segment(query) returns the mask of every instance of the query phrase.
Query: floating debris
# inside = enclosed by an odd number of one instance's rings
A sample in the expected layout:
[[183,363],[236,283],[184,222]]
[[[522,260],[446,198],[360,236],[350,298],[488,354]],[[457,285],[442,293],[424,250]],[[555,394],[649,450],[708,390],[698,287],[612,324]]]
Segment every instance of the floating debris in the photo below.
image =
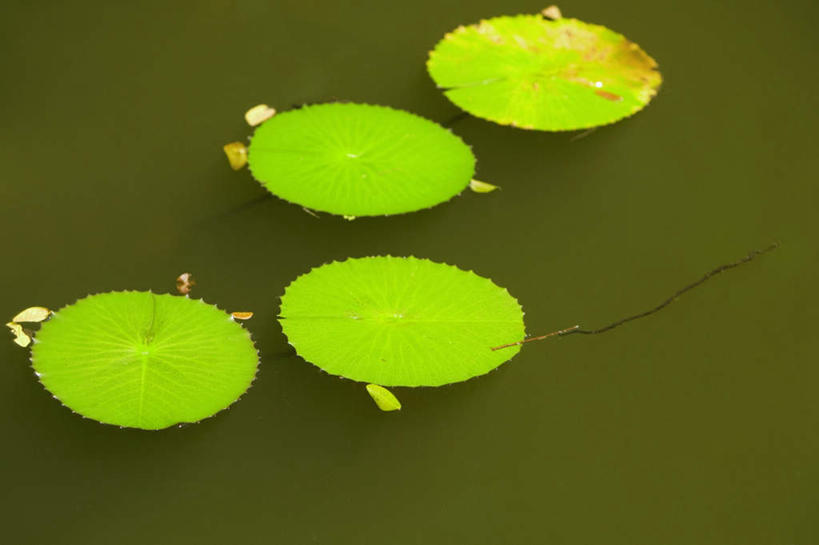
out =
[[[460,138],[440,125],[410,113],[381,106],[338,102],[306,106],[282,112],[257,127],[247,147],[248,166],[254,178],[272,193],[286,201],[314,211],[344,216],[382,216],[416,211],[444,202],[461,193],[473,176],[475,160],[471,150]],[[413,186],[411,191],[406,190],[410,179]],[[408,145],[395,146],[395,142],[404,142]],[[407,172],[413,173],[409,180],[406,176]]]
[[15,323],[24,322],[41,322],[45,320],[51,315],[51,311],[45,307],[33,306],[35,307],[30,307],[18,313],[11,321]]
[[253,312],[245,311],[242,311],[238,312],[232,312],[231,315],[234,319],[241,320],[247,320],[253,317],[254,313]]
[[248,109],[244,116],[247,123],[252,127],[254,127],[262,123],[276,114],[276,110],[265,104],[260,104]]
[[20,346],[25,348],[31,344],[32,340],[30,336],[26,333],[20,324],[14,322],[10,322],[5,324],[11,331],[15,336],[14,342]]
[[176,288],[178,293],[182,295],[188,295],[193,287],[196,283],[191,273],[186,272],[179,275],[176,280]]
[[541,14],[545,17],[552,20],[557,20],[562,19],[562,14],[557,5],[551,5],[541,11]]
[[247,164],[247,148],[244,143],[236,141],[226,144],[223,149],[229,161],[230,165],[233,170],[239,170]]
[[389,411],[400,410],[402,406],[399,400],[387,389],[382,386],[375,384],[367,384],[366,389],[379,408],[383,411]]
[[498,186],[473,179],[470,182],[469,186],[472,191],[478,193],[488,193],[500,188]]

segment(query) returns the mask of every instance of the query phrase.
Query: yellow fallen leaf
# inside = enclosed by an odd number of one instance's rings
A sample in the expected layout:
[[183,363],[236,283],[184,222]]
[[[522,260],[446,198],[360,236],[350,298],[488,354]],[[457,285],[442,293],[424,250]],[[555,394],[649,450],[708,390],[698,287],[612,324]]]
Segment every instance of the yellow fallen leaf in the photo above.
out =
[[477,181],[479,180],[471,180],[469,185],[471,190],[477,193],[488,193],[493,191],[500,188],[499,187],[485,182]]
[[11,331],[15,336],[14,342],[22,347],[26,347],[30,345],[32,341],[31,337],[25,332],[20,324],[11,322],[5,324]]
[[379,408],[383,411],[392,411],[401,409],[401,403],[390,391],[382,386],[374,384],[367,384],[366,389]]
[[245,120],[251,127],[255,127],[270,118],[276,114],[276,110],[265,104],[259,104],[249,109],[245,114]]
[[562,18],[562,14],[557,5],[551,5],[541,11],[541,14],[545,17],[552,20],[557,20]]
[[34,307],[30,307],[18,313],[11,321],[17,323],[22,322],[42,322],[50,316],[51,312],[48,308],[36,306]]
[[239,170],[247,164],[247,147],[241,142],[237,141],[226,144],[223,149],[229,161],[230,165],[233,170]]
[[254,312],[232,312],[231,315],[234,319],[243,320],[247,320],[253,317]]

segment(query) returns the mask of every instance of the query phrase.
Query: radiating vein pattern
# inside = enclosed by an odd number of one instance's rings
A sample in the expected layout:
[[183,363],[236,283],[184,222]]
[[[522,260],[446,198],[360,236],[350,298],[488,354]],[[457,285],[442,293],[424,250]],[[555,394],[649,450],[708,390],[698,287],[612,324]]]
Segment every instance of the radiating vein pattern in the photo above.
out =
[[308,106],[280,114],[263,123],[255,132],[248,150],[249,166],[254,177],[271,192],[281,198],[314,210],[349,216],[389,215],[427,208],[450,199],[465,189],[474,173],[475,159],[469,147],[459,138],[439,125],[410,113],[379,106],[341,103]]
[[222,311],[201,301],[178,296],[158,295],[148,292],[116,292],[90,296],[60,310],[38,332],[32,354],[32,364],[44,386],[60,401],[75,412],[101,422],[127,427],[158,429],[185,422],[196,422],[225,408],[248,389],[256,373],[258,357],[248,332]]
[[289,341],[303,358],[330,373],[359,381],[389,386],[434,386],[461,381],[489,372],[515,355],[517,351],[504,354],[492,351],[493,342],[508,339],[510,343],[524,337],[523,313],[518,303],[506,290],[472,272],[423,259],[385,256],[351,259],[321,266],[300,277],[288,286],[282,299],[280,321]]
[[604,27],[570,19],[549,20],[539,15],[490,18],[474,25],[459,27],[439,42],[430,54],[427,67],[432,78],[454,104],[471,114],[497,123],[531,129],[554,131],[581,129],[611,123],[631,115],[644,107],[656,93],[661,81],[656,62],[638,46],[621,35]]

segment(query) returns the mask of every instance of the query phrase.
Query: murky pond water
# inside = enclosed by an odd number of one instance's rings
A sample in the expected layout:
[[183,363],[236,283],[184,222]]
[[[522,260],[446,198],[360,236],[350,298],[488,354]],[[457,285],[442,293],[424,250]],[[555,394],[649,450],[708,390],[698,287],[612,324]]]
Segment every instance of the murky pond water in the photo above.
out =
[[[271,543],[520,544],[819,544],[819,417],[815,285],[819,269],[814,101],[817,5],[812,2],[672,2],[583,0],[562,6],[564,14],[607,25],[641,44],[660,64],[666,81],[653,104],[633,118],[583,137],[525,132],[467,117],[452,126],[478,156],[478,177],[504,188],[489,195],[466,194],[420,214],[348,222],[324,215],[319,219],[271,197],[245,172],[230,171],[220,146],[250,134],[241,114],[259,101],[280,107],[337,98],[396,106],[444,123],[458,113],[424,73],[425,54],[447,30],[486,16],[540,11],[538,1],[298,2],[219,0],[192,3],[24,2],[5,2],[0,19],[2,53],[0,221],[3,227],[2,310],[8,317],[32,303],[59,307],[89,293],[128,288],[171,291],[177,274],[190,269],[198,278],[197,294],[223,307],[255,311],[249,326],[263,355],[258,380],[240,403],[204,423],[158,432],[123,430],[79,418],[53,400],[34,378],[25,350],[0,342],[2,541],[17,544]],[[474,270],[508,288],[524,305],[529,332],[539,334],[578,323],[591,328],[651,306],[714,267],[778,239],[780,249],[706,284],[656,315],[602,335],[565,337],[527,346],[512,362],[486,377],[438,389],[398,389],[404,411],[381,414],[360,385],[328,376],[292,354],[275,319],[279,296],[294,277],[329,260],[376,254],[416,255]]]

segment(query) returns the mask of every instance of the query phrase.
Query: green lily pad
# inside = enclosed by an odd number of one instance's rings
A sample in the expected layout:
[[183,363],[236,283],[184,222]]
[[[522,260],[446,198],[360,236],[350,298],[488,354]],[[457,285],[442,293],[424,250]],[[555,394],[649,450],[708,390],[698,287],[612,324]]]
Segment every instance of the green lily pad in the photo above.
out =
[[287,287],[281,303],[280,322],[289,342],[301,357],[329,373],[355,380],[387,386],[435,386],[462,381],[489,372],[514,356],[521,348],[513,347],[506,351],[492,351],[492,347],[517,341],[524,337],[523,313],[518,303],[510,294],[487,279],[452,266],[412,257],[366,257],[323,265],[298,278]]
[[450,199],[466,188],[474,173],[475,159],[470,149],[461,139],[437,124],[412,114],[379,106],[344,103],[334,103],[309,106],[275,115],[257,128],[248,149],[248,163],[253,176],[274,195],[307,208],[345,216],[369,216],[405,213],[430,207]]
[[184,297],[140,292],[115,292],[89,296],[54,313],[37,334],[32,353],[32,364],[41,382],[55,397],[72,410],[84,416],[107,424],[146,429],[161,429],[178,423],[195,422],[212,415],[230,405],[249,388],[257,370],[258,356],[248,332],[217,307]]
[[637,45],[623,36],[604,27],[570,19],[550,20],[539,15],[493,17],[471,26],[462,26],[445,36],[430,54],[427,66],[432,78],[454,104],[471,114],[497,123],[528,129],[555,131],[582,129],[611,123],[631,115],[643,108],[656,93],[662,80],[656,62]]

